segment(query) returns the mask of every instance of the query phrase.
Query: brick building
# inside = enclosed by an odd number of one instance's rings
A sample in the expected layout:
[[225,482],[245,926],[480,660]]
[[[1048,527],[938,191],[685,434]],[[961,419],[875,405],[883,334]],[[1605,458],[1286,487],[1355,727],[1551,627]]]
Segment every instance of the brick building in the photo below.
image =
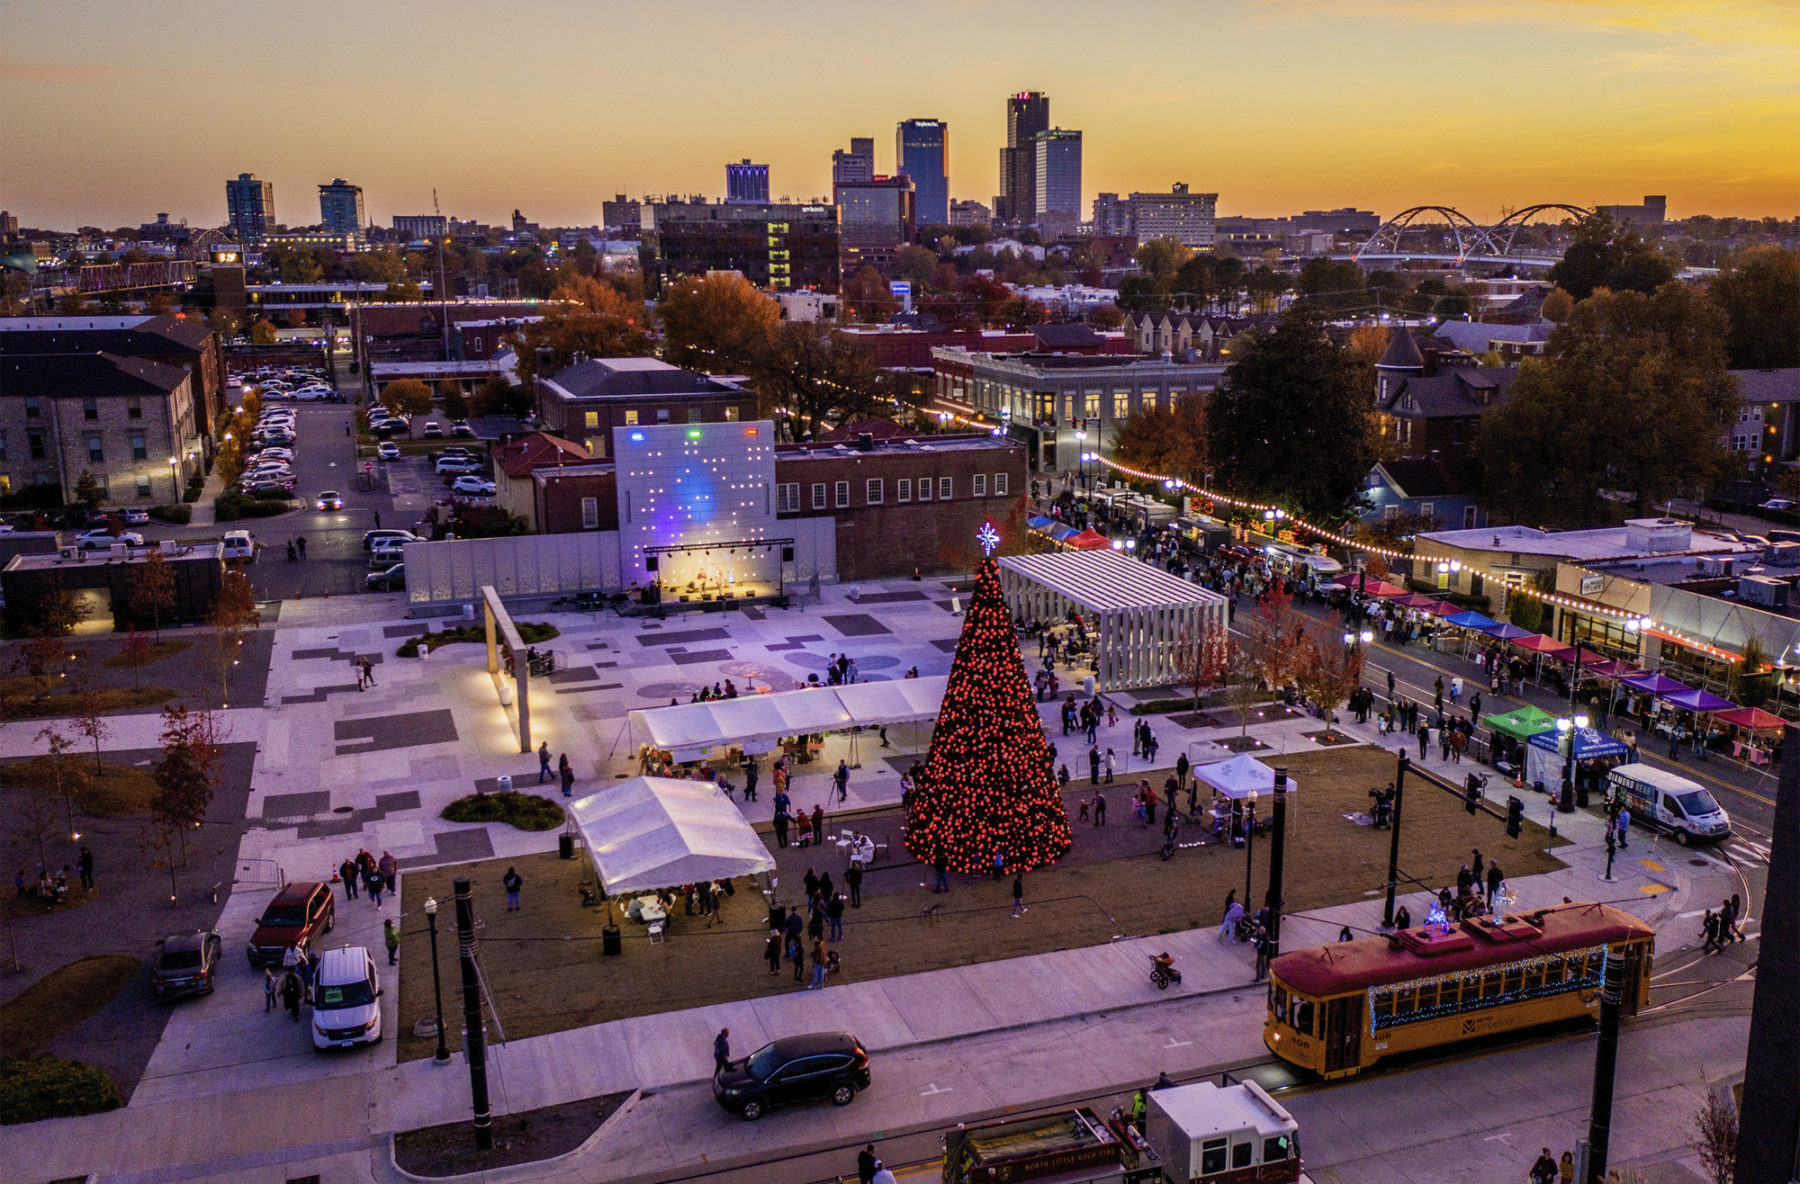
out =
[[532,475],[541,468],[583,463],[591,459],[589,451],[572,442],[544,432],[533,432],[494,448],[491,453],[496,484],[496,505],[510,516],[523,518],[532,530],[538,529],[537,504]]
[[0,357],[104,352],[128,358],[139,358],[181,368],[192,376],[195,423],[208,451],[223,422],[226,368],[221,340],[202,320],[174,314],[152,315],[76,317],[56,315],[33,317],[0,318]]
[[[366,397],[373,396],[373,383],[379,378],[420,377],[432,382],[437,377],[455,377],[477,384],[501,370],[490,364],[502,354],[500,340],[518,324],[543,317],[545,302],[464,300],[445,304],[434,302],[353,305],[349,310],[354,357]],[[404,368],[406,364],[435,363],[443,372],[413,374]],[[445,332],[446,319],[452,330]]]
[[610,457],[613,430],[644,425],[692,423],[746,422],[756,418],[756,395],[724,379],[674,366],[655,358],[607,358],[582,361],[538,381],[538,411],[548,430],[580,444],[596,458]]
[[206,442],[197,425],[194,376],[181,367],[103,352],[74,354],[29,354],[0,356],[0,493],[13,492],[26,485],[60,485],[62,500],[72,500],[82,472],[89,472],[98,483],[102,500],[111,505],[178,504],[189,476],[202,469]]

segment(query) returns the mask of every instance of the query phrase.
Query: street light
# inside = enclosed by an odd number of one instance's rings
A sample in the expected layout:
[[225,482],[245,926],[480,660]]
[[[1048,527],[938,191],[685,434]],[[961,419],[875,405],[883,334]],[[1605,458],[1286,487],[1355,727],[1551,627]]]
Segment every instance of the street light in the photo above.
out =
[[1246,857],[1246,885],[1244,898],[1246,906],[1252,901],[1251,890],[1253,859],[1253,828],[1258,794],[1255,789],[1251,789],[1247,796],[1242,814],[1245,835]]
[[1078,447],[1078,474],[1085,483],[1087,455],[1084,449],[1085,441],[1087,434],[1084,428],[1077,427],[1074,432]]
[[1556,728],[1566,741],[1568,746],[1565,758],[1561,798],[1559,808],[1564,814],[1575,810],[1573,795],[1573,767],[1577,733],[1588,726],[1589,720],[1586,715],[1577,714],[1572,717],[1561,717],[1556,720]]
[[438,910],[438,903],[435,897],[428,897],[424,903],[424,910],[427,916],[429,926],[437,1035],[437,1048],[433,1059],[436,1064],[447,1064],[450,1058],[445,1039],[441,992],[441,982],[438,955],[436,914]]

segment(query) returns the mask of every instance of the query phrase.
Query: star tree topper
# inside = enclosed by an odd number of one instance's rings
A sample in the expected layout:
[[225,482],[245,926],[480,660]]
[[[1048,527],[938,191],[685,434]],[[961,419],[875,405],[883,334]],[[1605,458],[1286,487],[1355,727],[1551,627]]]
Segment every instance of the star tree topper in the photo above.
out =
[[983,550],[985,556],[991,556],[1002,540],[990,522],[984,522],[976,537]]

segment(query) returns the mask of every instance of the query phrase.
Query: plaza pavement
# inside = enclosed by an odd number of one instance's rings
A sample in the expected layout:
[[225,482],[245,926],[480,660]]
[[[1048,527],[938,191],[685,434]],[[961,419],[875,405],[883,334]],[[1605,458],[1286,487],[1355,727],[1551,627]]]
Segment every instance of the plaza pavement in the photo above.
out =
[[[303,1025],[263,1012],[260,984],[237,951],[278,879],[326,878],[347,853],[392,851],[405,868],[550,850],[557,834],[445,823],[442,805],[503,774],[535,786],[536,758],[521,754],[475,645],[446,646],[427,659],[396,659],[393,649],[422,628],[465,623],[407,621],[399,596],[291,600],[280,605],[266,707],[227,712],[231,738],[259,744],[236,883],[219,924],[229,949],[218,993],[177,1008],[130,1104],[118,1112],[11,1128],[0,1155],[0,1176],[27,1178],[88,1173],[142,1180],[190,1178],[210,1164],[222,1174],[283,1171],[304,1159],[378,1163],[375,1136],[467,1116],[467,1073],[421,1061],[396,1064],[394,1040],[346,1055],[314,1055]],[[857,1032],[879,1059],[879,1085],[850,1109],[812,1115],[805,1137],[825,1140],[842,1131],[936,1123],[1043,1098],[1051,1079],[1069,1088],[1261,1059],[1261,988],[1250,988],[1250,953],[1205,929],[619,1021],[507,1043],[490,1053],[495,1109],[504,1113],[620,1089],[655,1089],[580,1166],[581,1179],[621,1179],[719,1154],[758,1155],[794,1138],[780,1125],[743,1126],[702,1105],[713,1032],[729,1025],[738,1050],[787,1033],[842,1025]],[[555,622],[559,677],[534,682],[533,733],[576,764],[578,797],[633,774],[637,763],[624,712],[688,698],[695,686],[721,681],[788,690],[840,651],[854,656],[864,677],[895,678],[915,664],[924,675],[947,672],[960,624],[943,584],[900,582],[824,589],[820,602],[801,610],[674,616],[665,621],[521,610],[517,619]],[[1584,813],[1559,817],[1567,869],[1515,883],[1521,909],[1572,898],[1612,900],[1660,925],[1734,890],[1737,876],[1717,859],[1658,847],[1645,834],[1615,869],[1617,884],[1601,884],[1600,819]],[[1285,948],[1330,941],[1342,924],[1374,928],[1380,897],[1286,920]],[[875,740],[865,733],[846,809],[891,805],[899,796],[898,771],[869,757]],[[1237,725],[1187,730],[1160,716],[1162,758],[1220,759]],[[398,910],[340,898],[334,941],[380,946],[380,921]],[[1298,718],[1252,726],[1274,764],[1284,751],[1309,751],[1317,720]],[[796,806],[827,801],[841,737],[793,778]],[[1167,948],[1185,973],[1182,987],[1160,994],[1146,981],[1147,954]],[[121,718],[109,747],[144,747],[149,716]],[[0,756],[31,752],[30,727],[0,725]],[[358,692],[351,660],[375,657],[377,686]],[[1106,735],[1125,762],[1131,719],[1123,712]],[[771,793],[765,774],[762,801],[745,808],[764,822]],[[383,1020],[391,1030],[398,991],[388,990]],[[1052,740],[1062,741],[1052,704],[1043,705]],[[1046,1063],[1079,1048],[1080,1068]],[[890,740],[907,747],[915,730],[891,727]],[[1424,895],[1409,895],[1415,916],[1423,916]]]

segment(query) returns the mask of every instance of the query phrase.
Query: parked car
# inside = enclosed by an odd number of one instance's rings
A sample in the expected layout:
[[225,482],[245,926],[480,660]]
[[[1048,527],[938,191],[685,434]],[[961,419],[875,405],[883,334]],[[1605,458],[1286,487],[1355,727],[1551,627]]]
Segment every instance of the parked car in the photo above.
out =
[[291,396],[298,401],[314,401],[330,399],[334,393],[330,387],[322,385],[308,385],[296,389]]
[[159,942],[160,954],[152,973],[153,996],[161,1001],[192,994],[212,994],[216,985],[216,976],[222,957],[222,940],[217,930],[197,930],[170,935]]
[[475,432],[466,420],[457,420],[452,423],[450,431],[451,437],[470,438],[475,437]]
[[444,433],[441,425],[434,421],[427,421],[424,425],[422,434],[426,439],[438,438],[442,438]]
[[495,496],[497,487],[495,482],[478,476],[467,475],[456,478],[451,487],[453,493],[470,496]]
[[147,524],[150,520],[150,515],[146,509],[140,507],[124,508],[119,513],[123,521],[128,525],[138,525]]
[[385,461],[397,460],[401,458],[402,454],[398,445],[391,442],[382,442],[377,448],[377,455],[380,460]]
[[243,487],[243,492],[254,497],[258,497],[280,493],[291,495],[294,487],[293,481],[260,480]]
[[125,531],[115,536],[107,529],[85,531],[77,536],[77,544],[81,550],[107,550],[117,542],[132,547],[142,547],[144,543],[143,536],[135,532]]
[[439,458],[434,467],[436,474],[440,476],[466,475],[480,473],[483,469],[482,463],[474,458],[455,456]]
[[362,536],[362,549],[370,552],[380,540],[393,539],[401,543],[418,541],[422,541],[413,533],[404,529],[388,528],[369,530]]
[[369,566],[372,570],[384,570],[403,562],[405,540],[395,539],[384,539],[378,541],[370,553]]
[[242,529],[225,532],[222,545],[222,557],[228,561],[240,560],[253,563],[255,555],[255,544],[250,532]]
[[405,589],[404,563],[398,563],[383,571],[371,572],[364,578],[368,590],[401,590]]
[[471,459],[479,459],[478,455],[472,448],[465,446],[451,445],[443,448],[436,455],[433,460],[448,457],[459,457]]
[[343,509],[343,500],[341,494],[337,491],[328,490],[322,492],[316,500],[316,509],[322,511]]
[[867,1088],[871,1080],[868,1057],[857,1038],[849,1032],[832,1032],[781,1038],[715,1072],[713,1083],[715,1097],[723,1109],[754,1122],[771,1106],[828,1097],[837,1105],[849,1105],[858,1090]]
[[328,883],[304,881],[291,883],[278,891],[267,906],[247,944],[247,955],[252,968],[281,964],[287,950],[304,941],[310,944],[333,928],[335,921],[334,896]]
[[1766,511],[1793,512],[1796,508],[1796,502],[1791,499],[1776,497],[1763,502],[1758,508]]
[[89,528],[106,528],[112,520],[112,512],[102,509],[87,510],[83,519]]
[[379,998],[382,994],[376,963],[365,946],[347,946],[322,952],[315,969],[312,1000],[311,1029],[314,1048],[320,1051],[378,1043],[382,1036]]

